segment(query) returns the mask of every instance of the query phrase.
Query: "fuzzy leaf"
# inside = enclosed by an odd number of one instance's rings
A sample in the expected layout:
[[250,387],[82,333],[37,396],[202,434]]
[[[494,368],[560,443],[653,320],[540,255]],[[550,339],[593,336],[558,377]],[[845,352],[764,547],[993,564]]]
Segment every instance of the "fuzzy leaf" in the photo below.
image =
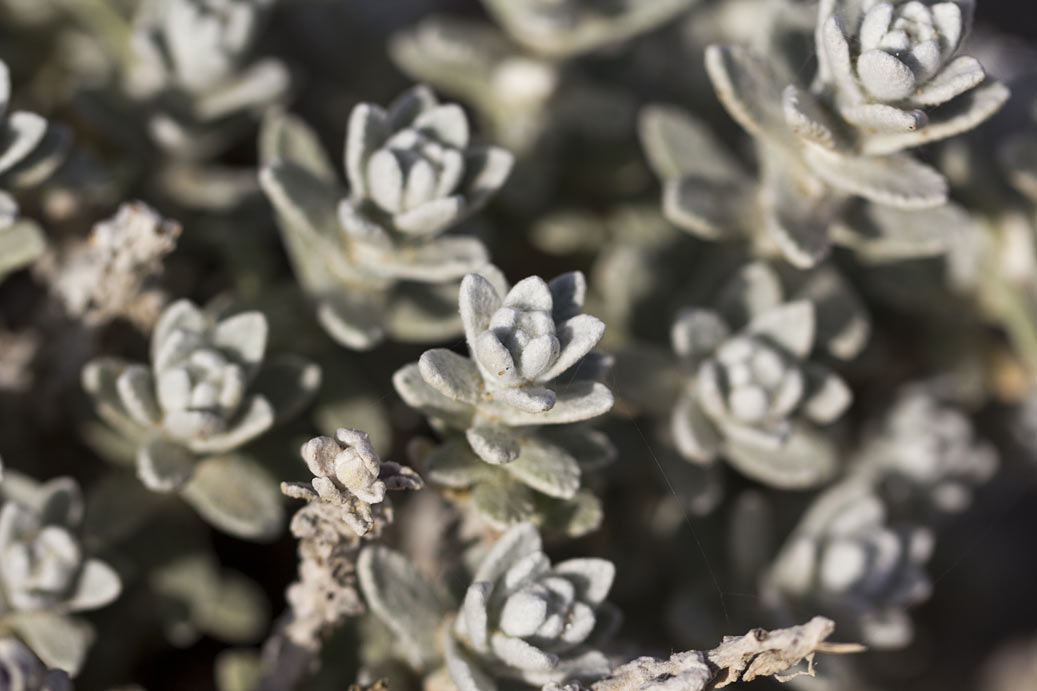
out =
[[686,177],[664,182],[663,191],[663,211],[667,219],[679,227],[706,239],[726,239],[749,228],[749,215],[756,205],[752,187],[723,181],[715,181],[700,177]]
[[497,476],[493,481],[478,483],[471,492],[472,506],[483,520],[496,530],[505,530],[532,517],[535,511],[535,494],[531,489],[517,481],[506,481]]
[[356,350],[369,350],[379,344],[384,338],[384,328],[381,322],[381,300],[377,297],[357,292],[350,292],[326,296],[320,299],[317,306],[317,317],[322,326],[337,343]]
[[861,300],[833,267],[819,267],[809,274],[804,283],[797,288],[792,298],[810,301],[815,307],[817,327],[817,342],[825,347],[829,353],[843,360],[852,359],[865,347],[871,332],[870,320]]
[[463,326],[470,349],[474,349],[478,335],[488,329],[491,317],[502,304],[501,299],[491,282],[479,274],[468,274],[462,281],[459,291],[458,302]]
[[537,415],[552,409],[556,402],[556,395],[554,391],[545,387],[528,386],[519,388],[505,388],[497,389],[492,392],[492,398],[495,405],[511,408],[521,414]]
[[189,332],[204,332],[209,326],[209,319],[198,307],[188,300],[181,299],[166,307],[163,311],[155,325],[152,335],[150,356],[154,368],[157,372],[164,369],[171,357],[162,353],[169,349],[167,343],[174,336],[174,332],[181,330]]
[[805,160],[813,172],[830,185],[845,192],[863,197],[876,203],[903,209],[920,209],[940,206],[947,201],[947,181],[938,171],[906,155],[892,154],[883,157],[873,156],[852,158],[843,154],[830,152],[819,148],[805,149]]
[[589,51],[607,44],[618,44],[633,36],[643,33],[665,22],[689,7],[691,0],[659,0],[649,3],[630,3],[622,5],[620,11],[609,12],[586,6],[575,21],[562,23],[543,21],[529,16],[530,8],[526,3],[517,3],[512,0],[491,0],[486,7],[517,41],[533,52],[560,59]]
[[393,376],[393,385],[397,392],[407,405],[422,411],[431,416],[445,421],[452,426],[461,429],[466,429],[474,411],[471,405],[448,398],[425,382],[417,363],[412,363],[397,371]]
[[652,104],[642,109],[639,117],[638,130],[642,146],[649,163],[656,175],[665,180],[690,176],[714,182],[745,183],[746,174],[740,162],[720,145],[716,134],[703,123],[681,110],[671,106]]
[[426,237],[438,234],[459,220],[465,209],[465,200],[459,196],[451,196],[430,201],[394,217],[396,228],[402,232],[412,236],[421,237]]
[[387,121],[391,130],[395,131],[404,127],[411,125],[420,114],[434,108],[438,103],[436,96],[428,86],[419,84],[407,90],[394,99],[387,111]]
[[276,112],[273,108],[264,119],[260,132],[259,142],[260,160],[264,166],[278,160],[288,161],[300,167],[328,185],[333,185],[337,182],[335,168],[325,153],[316,132],[299,117],[289,114]]
[[43,137],[29,153],[3,174],[5,185],[13,188],[30,187],[40,184],[56,171],[66,157],[71,140],[71,135],[65,127],[49,124]]
[[562,424],[584,420],[603,414],[611,409],[614,400],[611,391],[605,386],[597,382],[585,381],[576,381],[571,384],[555,387],[555,402],[553,407],[542,412],[533,412],[521,410],[495,402],[491,409],[502,421],[511,426],[554,424]]
[[459,691],[497,691],[498,687],[492,677],[480,668],[478,664],[472,657],[454,638],[449,630],[444,630],[442,637],[443,647],[447,669],[450,677]]
[[357,197],[366,197],[371,193],[366,184],[366,169],[368,160],[389,135],[386,111],[372,104],[360,103],[350,112],[344,156],[346,173],[352,194]]
[[14,166],[29,154],[42,140],[47,130],[47,121],[37,114],[24,111],[16,111],[7,116],[6,120],[0,124],[0,141],[0,174],[6,173]]
[[586,470],[602,468],[616,460],[617,452],[608,435],[601,431],[582,425],[571,425],[569,426],[555,426],[538,429],[537,433],[540,438],[562,447],[567,452],[576,459],[581,469]]
[[162,417],[162,412],[155,397],[155,384],[151,371],[146,367],[138,365],[130,365],[118,377],[115,382],[118,393],[123,406],[137,424],[144,426],[152,426],[158,423]]
[[81,382],[84,389],[91,398],[97,414],[123,435],[131,439],[139,438],[144,431],[130,416],[121,401],[116,385],[119,376],[129,365],[122,361],[110,358],[99,358],[86,363],[81,374]]
[[882,101],[901,101],[916,91],[916,77],[911,68],[903,61],[889,52],[879,49],[863,51],[856,61],[857,72],[863,86],[872,96]]
[[559,275],[547,283],[552,297],[552,319],[557,323],[562,323],[577,316],[582,312],[587,290],[586,279],[583,273],[578,271],[574,271]]
[[536,378],[540,381],[549,381],[559,376],[575,364],[598,344],[605,332],[605,324],[600,320],[590,315],[579,314],[557,325],[556,333],[560,346],[560,350],[554,363]]
[[137,476],[148,489],[157,492],[170,492],[178,490],[186,483],[193,473],[195,464],[195,456],[183,446],[175,442],[161,438],[156,438],[141,446],[138,451],[136,460]]
[[1009,90],[1002,84],[994,82],[974,89],[937,108],[927,111],[928,124],[913,131],[902,133],[876,134],[864,139],[861,146],[862,152],[871,155],[878,155],[892,153],[906,148],[920,146],[944,139],[972,129],[989,118],[1001,108],[1009,97]]
[[604,512],[601,500],[588,490],[582,489],[570,500],[562,500],[540,495],[536,497],[538,506],[535,518],[541,524],[572,538],[580,537],[598,529],[603,521]]
[[220,569],[210,556],[200,553],[190,553],[161,565],[150,574],[150,586],[160,595],[178,602],[187,610],[184,614],[185,618],[166,623],[166,627],[177,627],[177,636],[183,636],[184,627],[195,629],[194,636],[198,636],[203,632],[221,640],[234,643],[248,643],[261,634],[268,622],[268,607],[264,595],[255,583],[237,572]]
[[462,331],[456,303],[458,280],[441,284],[402,283],[397,285],[391,296],[384,319],[386,331],[394,340],[411,343],[443,342],[454,338]]
[[455,401],[473,403],[477,401],[484,386],[482,378],[475,363],[470,359],[443,348],[425,351],[419,360],[418,365],[423,381],[443,395]]
[[782,109],[782,97],[780,89],[788,81],[780,79],[770,64],[759,56],[740,46],[712,45],[705,50],[705,62],[708,75],[718,96],[730,114],[742,127],[755,136],[766,138],[788,131]]
[[197,464],[192,479],[182,488],[182,495],[198,512],[210,524],[228,533],[244,539],[266,541],[275,538],[283,528],[284,514],[279,485],[266,471],[250,459],[239,455],[206,458]]
[[804,403],[804,411],[810,419],[819,424],[827,424],[833,422],[845,411],[852,401],[852,393],[847,384],[837,375],[820,366],[815,365],[807,369],[811,390]]
[[522,440],[519,456],[503,467],[506,471],[528,486],[546,495],[563,499],[571,499],[579,488],[581,471],[575,459],[565,449],[535,437]]
[[671,432],[675,446],[684,457],[697,463],[707,463],[713,461],[720,448],[720,435],[699,405],[694,389],[689,389],[678,399],[671,416]]
[[480,458],[488,463],[499,465],[508,463],[516,459],[522,450],[519,440],[504,428],[486,426],[466,429],[466,438],[471,447]]
[[558,664],[559,659],[557,655],[543,651],[522,639],[509,636],[496,632],[490,637],[491,647],[495,655],[503,663],[509,667],[528,672],[549,672]]
[[[283,229],[285,234],[303,233],[307,242],[322,241],[334,249],[339,231],[338,210],[340,195],[333,185],[328,184],[302,167],[287,161],[275,161],[265,166],[260,172],[261,186],[280,217],[287,222]],[[331,261],[330,257],[322,257],[322,261]]]
[[96,559],[87,559],[84,563],[74,590],[66,604],[68,611],[92,610],[102,607],[116,599],[123,588],[118,573],[104,562]]
[[490,196],[498,190],[508,178],[514,164],[514,158],[511,153],[498,147],[472,147],[464,152],[465,170],[465,177],[461,184],[467,195],[469,203],[469,210],[475,210],[482,206]]
[[812,304],[805,301],[797,301],[784,304],[754,317],[746,327],[746,333],[765,338],[781,347],[798,358],[806,358],[813,348],[816,331],[815,312]]
[[770,212],[766,217],[767,229],[787,260],[798,268],[810,268],[820,262],[830,251],[829,227],[841,207],[843,199],[841,195],[822,194],[819,190],[811,190],[815,193],[804,193],[804,189],[810,189],[810,184],[802,178],[782,173],[780,178],[773,181],[769,190],[772,196]]
[[900,133],[913,132],[923,127],[928,122],[928,118],[923,110],[907,110],[881,103],[862,103],[840,109],[840,114],[850,123],[870,133]]
[[872,204],[864,204],[850,210],[833,229],[833,240],[857,251],[864,259],[875,262],[884,262],[942,254],[974,226],[974,222],[964,209],[951,202],[937,208],[920,210],[905,210]]
[[985,73],[978,60],[970,56],[958,56],[944,66],[941,72],[920,87],[917,92],[910,97],[910,101],[921,106],[937,106],[979,85],[985,79]]
[[417,669],[431,670],[441,658],[436,641],[438,630],[451,607],[445,596],[429,583],[421,573],[402,555],[379,545],[371,545],[364,548],[357,561],[357,576],[369,608],[395,634],[409,663]]
[[776,448],[764,448],[729,442],[725,448],[725,455],[733,466],[747,476],[773,487],[783,489],[806,489],[820,485],[831,478],[837,470],[838,462],[835,446],[814,430],[802,425],[797,425],[790,430],[786,439]]
[[714,311],[698,308],[684,308],[678,314],[670,330],[670,339],[672,348],[677,355],[690,362],[695,363],[712,353],[730,334],[727,324]]
[[593,558],[576,558],[560,562],[551,569],[552,573],[563,575],[576,586],[577,599],[592,605],[601,604],[607,596],[612,586],[615,576],[616,569],[613,563],[605,559]]
[[799,137],[804,140],[828,149],[835,149],[837,144],[834,124],[830,122],[830,118],[813,96],[800,89],[793,83],[785,87],[782,93],[782,104],[785,120],[790,129]]
[[213,330],[211,336],[214,345],[227,352],[237,361],[256,366],[262,362],[266,348],[268,329],[266,318],[261,312],[251,311],[234,315],[219,322]]
[[[242,406],[242,410],[226,431],[205,437],[188,439],[184,440],[188,447],[196,453],[224,453],[241,446],[263,433],[273,425],[275,418],[274,410],[269,401],[260,396],[254,396]],[[167,418],[167,428],[172,432],[172,426]]]
[[515,564],[524,558],[542,551],[542,542],[536,527],[531,523],[527,522],[513,526],[499,538],[482,560],[472,579],[473,581],[482,581],[494,583]]
[[460,614],[460,618],[457,623],[458,629],[462,628],[469,643],[478,653],[485,654],[489,652],[488,608],[490,595],[494,584],[482,581],[478,581],[471,584],[466,591]]
[[[8,273],[29,264],[42,254],[46,247],[46,241],[42,231],[36,223],[24,219],[15,222],[14,215],[18,212],[16,207],[8,217],[11,224],[4,227],[4,220],[0,217],[0,279]],[[4,193],[0,192],[0,201],[12,198]]]
[[843,28],[843,19],[834,13],[819,23],[815,37],[821,75],[832,78],[842,96],[852,103],[860,102],[863,97],[852,63],[849,43]]
[[287,66],[275,59],[264,59],[239,69],[233,81],[221,88],[201,96],[195,101],[194,108],[195,114],[201,121],[214,120],[240,112],[254,109],[259,111],[272,105],[286,94],[290,86],[291,79]]
[[784,293],[781,281],[776,272],[765,262],[757,261],[743,266],[728,280],[714,302],[718,311],[728,325],[738,330],[756,316],[784,303]]
[[479,271],[488,263],[489,255],[484,245],[477,238],[458,236],[445,236],[423,243],[404,252],[394,253],[384,256],[380,262],[367,268],[373,272],[389,278],[434,283],[447,281],[459,278],[473,271]]
[[429,482],[453,488],[465,488],[497,477],[498,471],[475,454],[465,437],[452,436],[429,453],[425,460]]
[[72,675],[77,674],[83,663],[88,649],[95,637],[92,627],[84,620],[43,611],[15,612],[6,616],[6,622],[34,652],[48,668],[62,669]]

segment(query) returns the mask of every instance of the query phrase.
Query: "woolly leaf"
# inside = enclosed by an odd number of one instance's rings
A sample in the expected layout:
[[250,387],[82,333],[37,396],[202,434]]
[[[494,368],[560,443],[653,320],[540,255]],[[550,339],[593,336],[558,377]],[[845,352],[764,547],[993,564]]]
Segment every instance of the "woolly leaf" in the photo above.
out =
[[121,578],[109,565],[96,559],[88,559],[84,562],[74,590],[66,604],[68,611],[90,610],[102,607],[116,599],[122,590]]
[[194,471],[195,457],[187,448],[173,441],[161,438],[155,438],[142,445],[138,451],[136,460],[137,476],[148,489],[157,492],[169,492],[178,490],[188,481]]
[[780,489],[807,489],[822,484],[834,475],[838,467],[838,461],[834,445],[816,432],[803,425],[793,425],[783,442],[776,448],[761,448],[731,441],[725,446],[725,454],[732,465],[746,476]]
[[496,530],[505,530],[516,524],[530,519],[535,510],[535,493],[520,482],[507,480],[498,476],[491,481],[481,482],[472,488],[471,497],[472,506],[483,520]]
[[22,639],[44,663],[47,667],[61,669],[72,675],[78,673],[85,659],[87,650],[94,640],[95,635],[91,626],[86,622],[77,618],[65,616],[44,611],[13,612],[6,617],[6,622]]
[[580,469],[575,459],[562,448],[535,437],[522,440],[519,456],[503,467],[508,473],[530,487],[549,496],[565,499],[573,498],[580,485]]
[[408,662],[417,669],[429,670],[440,660],[437,642],[437,632],[451,606],[446,597],[427,581],[423,575],[402,555],[379,545],[369,545],[363,549],[357,561],[357,574],[361,588],[371,611],[393,631]]
[[509,463],[518,457],[522,448],[519,440],[504,428],[485,426],[487,427],[475,427],[467,429],[465,435],[471,447],[480,458],[486,462],[498,465]]
[[895,154],[854,158],[816,148],[805,150],[805,160],[815,174],[834,187],[848,193],[860,196],[876,203],[903,209],[922,209],[940,206],[946,202],[948,193],[946,180],[938,171],[908,156]]
[[429,453],[424,460],[427,470],[427,475],[430,482],[453,488],[465,488],[497,477],[498,471],[476,455],[464,437],[454,436],[449,438]]
[[253,461],[240,455],[207,458],[199,462],[191,479],[182,489],[182,495],[205,520],[223,531],[244,539],[263,541],[273,539],[283,528],[284,514],[279,486],[270,475]]

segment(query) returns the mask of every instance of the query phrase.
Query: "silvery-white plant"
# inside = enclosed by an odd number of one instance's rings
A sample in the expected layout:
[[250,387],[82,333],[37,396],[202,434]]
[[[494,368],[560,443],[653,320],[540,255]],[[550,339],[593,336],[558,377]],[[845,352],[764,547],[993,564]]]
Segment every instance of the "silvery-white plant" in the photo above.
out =
[[45,241],[41,229],[31,220],[19,217],[19,206],[11,191],[37,185],[50,176],[63,160],[67,149],[68,137],[62,128],[54,126],[38,114],[22,110],[9,110],[11,95],[10,73],[6,64],[0,59],[0,277],[31,262],[43,252]]
[[574,558],[551,566],[535,527],[529,523],[517,525],[502,536],[482,560],[466,593],[452,631],[443,634],[447,670],[460,691],[496,691],[498,680],[514,680],[537,686],[552,682],[593,679],[607,674],[610,668],[607,658],[596,647],[610,635],[618,621],[618,611],[605,601],[615,576],[615,566],[604,558]]
[[650,30],[666,22],[693,5],[695,0],[659,0],[650,4],[632,0],[483,0],[487,9],[512,37],[530,51],[554,58],[563,58],[593,50],[607,44],[619,43],[633,36]]
[[869,478],[881,488],[883,496],[891,505],[908,507],[916,512],[928,507],[939,513],[954,513],[964,511],[971,502],[973,489],[989,480],[998,468],[997,453],[990,443],[976,438],[970,419],[958,409],[940,402],[933,394],[921,389],[909,389],[901,394],[879,425],[873,429],[859,455],[855,472]]
[[416,490],[422,487],[421,478],[412,470],[393,462],[381,461],[367,434],[355,429],[339,428],[333,437],[315,437],[303,446],[301,454],[314,478],[309,485],[302,483],[282,483],[282,491],[289,496],[310,501],[318,501],[340,507],[342,520],[361,537],[367,534],[374,526],[372,507],[386,502],[386,490]]
[[813,486],[831,477],[837,466],[837,449],[816,426],[829,424],[839,418],[851,403],[852,392],[839,376],[811,358],[819,341],[818,306],[806,296],[793,300],[785,299],[779,278],[764,263],[749,264],[733,277],[713,307],[687,307],[678,314],[671,330],[671,342],[687,377],[671,414],[671,430],[676,447],[687,460],[707,464],[722,456],[748,476],[776,486],[788,488]]
[[779,609],[808,607],[835,617],[850,635],[875,648],[883,649],[903,647],[911,641],[913,627],[906,609],[928,598],[932,587],[924,569],[932,551],[933,535],[927,527],[911,523],[889,523],[887,509],[868,483],[849,480],[827,490],[816,500],[789,538],[765,575],[762,590],[766,604]]
[[93,637],[90,625],[73,616],[76,612],[104,607],[119,595],[122,586],[118,574],[106,563],[87,556],[77,532],[85,510],[79,486],[70,478],[59,478],[40,484],[13,471],[5,470],[0,489],[0,637],[16,635],[35,652],[48,667],[60,668],[74,675],[80,668]]
[[428,88],[420,85],[405,92],[386,109],[365,102],[352,109],[346,137],[345,169],[350,191],[344,195],[314,133],[296,119],[285,116],[269,121],[264,129],[261,154],[265,164],[259,179],[278,214],[284,239],[302,285],[316,301],[319,321],[334,339],[350,348],[370,349],[387,335],[401,340],[426,341],[450,337],[459,331],[452,296],[461,277],[472,271],[491,271],[485,246],[475,238],[442,234],[485,203],[511,172],[512,156],[502,148],[472,144],[466,115],[457,104],[442,104]]
[[[1004,88],[994,83],[983,86],[985,71],[975,58],[958,54],[972,23],[975,0],[823,0],[820,4],[815,38],[819,67],[813,91],[823,93],[841,117],[857,129],[863,153],[886,154],[969,130],[996,110],[1008,95]],[[945,108],[957,100],[953,109]]]
[[[282,492],[291,497],[304,499],[308,502],[291,520],[291,532],[299,541],[299,578],[287,588],[286,595],[291,610],[290,617],[283,625],[283,635],[293,644],[315,659],[320,653],[322,641],[348,617],[363,614],[364,607],[357,589],[355,567],[358,553],[364,541],[379,539],[383,530],[393,519],[393,507],[386,491],[422,489],[422,480],[412,469],[380,459],[366,432],[340,427],[333,437],[315,437],[302,446],[301,456],[315,477],[310,483],[282,483]],[[278,663],[266,674],[260,688],[284,688],[296,676],[291,663]]]
[[538,276],[527,277],[504,293],[479,274],[468,274],[461,283],[458,301],[470,356],[465,357],[441,347],[424,352],[419,361],[399,369],[393,377],[394,387],[407,404],[423,412],[447,439],[425,459],[430,480],[450,487],[472,487],[475,506],[492,524],[502,527],[527,519],[537,510],[535,492],[566,501],[576,498],[581,485],[581,464],[609,460],[612,448],[602,434],[577,426],[553,427],[588,420],[608,412],[614,400],[608,387],[594,380],[603,374],[604,358],[591,352],[604,333],[604,324],[593,316],[581,314],[587,286],[581,272],[571,272],[546,282]]
[[401,555],[378,545],[365,548],[358,562],[358,578],[369,607],[399,639],[399,652],[413,668],[428,672],[445,663],[447,674],[460,691],[492,691],[504,684],[516,682],[528,686],[540,686],[546,683],[596,679],[609,673],[609,663],[598,647],[618,622],[618,612],[606,599],[616,572],[612,563],[604,559],[576,558],[553,565],[543,550],[538,530],[530,523],[520,523],[505,532],[482,558],[455,616],[450,616],[456,606]]
[[[82,373],[82,384],[92,399],[97,413],[128,443],[136,445],[134,456],[138,478],[155,492],[180,492],[208,519],[228,531],[258,537],[276,529],[281,517],[277,488],[262,469],[242,456],[229,454],[267,431],[277,420],[293,415],[308,402],[320,384],[319,367],[297,356],[283,356],[265,361],[268,324],[262,313],[253,311],[220,318],[183,299],[168,306],[159,318],[152,333],[150,366],[102,357],[87,364]],[[257,516],[225,516],[225,505],[255,509]],[[221,501],[236,494],[237,503]]]
[[151,137],[169,154],[178,158],[200,158],[209,156],[225,146],[244,121],[255,118],[270,106],[284,100],[290,85],[289,70],[279,61],[270,57],[249,62],[250,54],[273,0],[149,0],[141,5],[132,37],[132,59],[127,86],[132,97],[153,103],[153,112],[147,122]]
[[0,638],[0,687],[8,691],[71,691],[72,686],[67,673],[61,670],[48,670],[32,652],[15,638]]
[[[719,98],[733,118],[756,139],[760,181],[757,185],[731,156],[714,145],[706,146],[706,161],[688,162],[679,155],[696,150],[705,137],[700,126],[689,118],[675,127],[692,134],[671,164],[658,172],[670,181],[667,203],[670,215],[695,232],[714,237],[731,234],[755,235],[754,225],[766,229],[765,240],[797,267],[813,266],[826,255],[833,240],[867,249],[876,236],[889,236],[896,249],[880,248],[879,255],[924,255],[943,251],[962,213],[948,203],[947,181],[939,172],[903,150],[960,134],[992,116],[1008,97],[1007,88],[996,82],[986,82],[977,60],[956,54],[971,22],[971,2],[954,2],[826,0],[819,8],[816,35],[819,71],[812,87],[798,85],[790,67],[739,45],[711,45],[706,52],[706,69]],[[708,168],[714,160],[723,163],[716,171]],[[849,204],[855,196],[870,203]]]
[[781,257],[793,265],[804,269],[820,264],[833,243],[850,248],[863,260],[875,263],[938,255],[960,245],[962,237],[974,224],[964,208],[951,202],[922,210],[907,210],[866,202],[848,203],[845,196],[819,184],[793,160],[784,160],[780,150],[765,144],[758,145],[759,173],[754,173],[735,155],[719,143],[719,137],[707,124],[676,107],[654,104],[642,110],[639,125],[640,140],[651,168],[662,181],[662,210],[671,223],[708,241],[748,241],[753,252],[762,257]]

